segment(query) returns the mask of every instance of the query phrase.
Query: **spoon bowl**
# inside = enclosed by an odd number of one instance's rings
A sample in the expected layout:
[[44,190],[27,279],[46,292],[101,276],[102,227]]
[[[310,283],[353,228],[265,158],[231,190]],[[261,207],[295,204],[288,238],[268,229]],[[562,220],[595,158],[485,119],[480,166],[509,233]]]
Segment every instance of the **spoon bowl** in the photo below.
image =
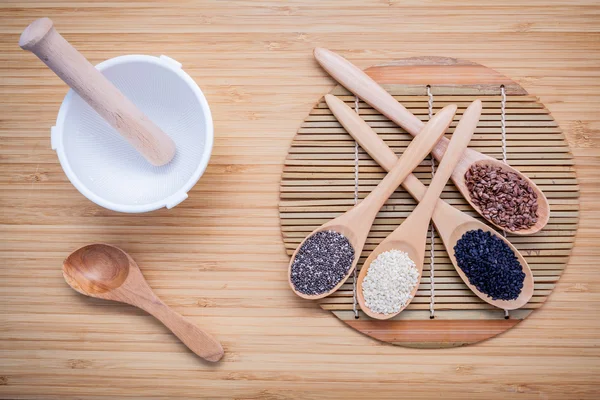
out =
[[[385,314],[376,312],[372,310],[366,305],[366,301],[363,294],[363,284],[370,265],[382,253],[393,250],[398,250],[407,253],[410,258],[414,262],[419,274],[417,281],[421,281],[424,262],[424,252],[425,248],[419,249],[415,248],[414,244],[401,240],[391,240],[383,243],[379,246],[369,255],[362,268],[357,279],[357,299],[363,312],[367,315],[372,318],[381,320],[388,319],[400,312],[407,306],[410,301],[406,304],[395,314]],[[415,295],[419,286],[418,282],[412,290],[410,295],[411,300]]]
[[[330,221],[331,224],[327,223],[319,227],[310,233],[298,246],[292,255],[288,270],[288,274],[289,284],[294,293],[300,297],[309,300],[315,300],[323,298],[338,290],[345,282],[356,267],[360,257],[366,238],[362,231],[358,231],[345,224],[343,220],[337,219]],[[309,238],[319,232],[323,232],[326,231],[331,231],[339,233],[345,236],[348,240],[354,251],[354,258],[351,266],[343,279],[342,279],[328,292],[314,295],[306,294],[296,289],[291,280],[292,267],[297,254],[308,238]]]
[[[490,304],[502,309],[509,310],[517,309],[525,305],[532,298],[534,286],[533,274],[527,262],[518,250],[504,237],[484,223],[474,220],[464,222],[456,227],[444,242],[449,257],[457,272],[466,285],[480,298]],[[475,286],[471,284],[468,278],[458,264],[455,256],[454,247],[464,234],[469,231],[479,229],[489,232],[494,236],[500,239],[509,246],[514,253],[522,267],[525,276],[522,289],[517,299],[509,300],[494,300],[488,295],[478,290]]]
[[77,291],[83,294],[94,297],[105,298],[104,294],[112,291],[120,287],[126,280],[129,274],[129,269],[130,261],[128,255],[119,249],[118,252],[115,247],[102,244],[85,246],[77,250],[69,255],[63,264],[63,274],[65,279],[70,286]]
[[92,244],[77,249],[66,258],[63,264],[63,274],[66,281],[73,289],[82,294],[93,297],[126,303],[141,308],[158,319],[168,328],[189,348],[195,353],[208,361],[215,362],[222,358],[224,353],[221,345],[218,341],[169,307],[156,296],[146,282],[139,268],[133,259],[125,252],[117,247],[105,244]]
[[[545,196],[533,181],[516,169],[505,163],[491,157],[475,151],[467,148],[461,160],[453,172],[451,177],[456,186],[467,201],[482,217],[483,213],[480,207],[473,203],[471,195],[466,183],[465,175],[472,165],[489,166],[496,168],[500,168],[504,171],[513,173],[525,180],[535,193],[538,201],[537,220],[530,228],[513,231],[507,230],[513,234],[522,235],[530,235],[539,231],[548,223],[550,211],[548,202]],[[505,229],[503,226],[499,225],[490,219],[484,216],[489,222],[501,230]]]

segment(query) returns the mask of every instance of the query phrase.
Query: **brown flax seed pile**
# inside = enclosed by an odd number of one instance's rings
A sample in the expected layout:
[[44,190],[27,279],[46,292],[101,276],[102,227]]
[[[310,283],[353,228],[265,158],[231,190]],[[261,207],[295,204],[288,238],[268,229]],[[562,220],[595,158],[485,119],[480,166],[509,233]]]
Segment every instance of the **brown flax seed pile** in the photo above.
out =
[[480,208],[482,215],[498,225],[510,231],[514,231],[531,228],[537,221],[537,211],[538,207],[537,196],[533,189],[526,180],[514,173],[501,168],[488,165],[473,164],[465,174],[465,180],[473,203]]

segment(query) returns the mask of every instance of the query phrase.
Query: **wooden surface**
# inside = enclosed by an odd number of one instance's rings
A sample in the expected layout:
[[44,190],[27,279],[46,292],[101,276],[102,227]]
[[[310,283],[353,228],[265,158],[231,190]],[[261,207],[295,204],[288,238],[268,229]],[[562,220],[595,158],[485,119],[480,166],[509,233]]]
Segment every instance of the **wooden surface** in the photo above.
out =
[[[600,227],[600,119],[598,112],[600,104],[600,8],[595,1],[502,1],[481,3],[453,0],[441,3],[412,1],[329,1],[266,2],[218,1],[39,2],[24,1],[0,2],[0,204],[1,208],[0,275],[0,396],[6,398],[263,398],[416,397],[549,398],[597,398],[600,348],[600,281],[598,270]],[[564,130],[574,155],[581,191],[581,211],[576,243],[567,270],[544,307],[518,326],[496,338],[473,346],[441,350],[421,350],[383,345],[352,330],[313,303],[297,298],[288,288],[286,274],[287,260],[279,227],[278,206],[281,171],[292,137],[317,100],[335,85],[311,58],[314,46],[328,47],[364,67],[403,57],[429,55],[465,58],[494,68],[540,98]],[[142,53],[173,56],[200,85],[209,101],[215,122],[215,149],[206,173],[181,206],[141,216],[124,215],[104,210],[89,202],[68,182],[50,146],[49,132],[67,87],[36,58],[18,47],[19,34],[33,19],[49,15],[60,30],[93,64],[121,54]],[[193,321],[207,327],[224,345],[227,354],[217,366],[204,364],[153,318],[131,307],[79,295],[67,286],[61,275],[62,260],[78,246],[97,241],[113,243],[130,253],[159,297]]]

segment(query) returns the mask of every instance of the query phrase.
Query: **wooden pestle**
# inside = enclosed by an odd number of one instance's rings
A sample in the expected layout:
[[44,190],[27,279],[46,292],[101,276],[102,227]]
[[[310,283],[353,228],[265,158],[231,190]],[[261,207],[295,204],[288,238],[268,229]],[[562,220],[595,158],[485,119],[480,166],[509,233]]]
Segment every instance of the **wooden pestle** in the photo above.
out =
[[35,21],[24,30],[19,41],[20,47],[33,53],[39,58],[57,75],[92,107],[103,118],[120,133],[123,137],[153,165],[160,166],[169,163],[175,155],[175,145],[172,139],[157,126],[128,99],[99,71],[79,52],[54,29],[53,22],[48,18],[42,18]]

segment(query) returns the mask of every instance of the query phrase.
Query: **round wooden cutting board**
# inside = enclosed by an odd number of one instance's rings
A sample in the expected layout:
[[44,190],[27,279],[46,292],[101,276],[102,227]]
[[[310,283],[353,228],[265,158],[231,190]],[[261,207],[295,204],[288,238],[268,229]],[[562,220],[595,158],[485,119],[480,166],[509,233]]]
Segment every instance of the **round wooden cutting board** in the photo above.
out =
[[[431,239],[428,240],[423,276],[416,296],[406,310],[393,319],[385,321],[372,320],[354,305],[352,276],[337,293],[319,301],[320,305],[353,328],[378,340],[405,346],[438,348],[466,345],[490,338],[515,326],[543,304],[552,291],[568,261],[577,227],[579,190],[572,156],[564,136],[545,106],[516,83],[495,71],[476,63],[448,58],[428,57],[406,59],[370,68],[365,71],[408,109],[423,121],[446,105],[457,104],[458,112],[447,134],[451,134],[458,120],[469,103],[478,98],[483,101],[483,112],[470,147],[502,160],[502,86],[505,91],[505,113],[507,162],[531,178],[546,193],[551,209],[549,224],[533,236],[515,236],[508,233],[508,238],[526,258],[534,274],[535,288],[531,301],[520,309],[507,313],[485,303],[470,291],[457,274],[439,237],[434,237],[434,279],[431,270]],[[358,148],[358,185],[355,186],[355,142],[332,115],[322,98],[299,128],[286,158],[280,190],[280,218],[283,237],[288,254],[292,254],[303,238],[318,226],[342,213],[354,205],[356,190],[359,200],[365,197],[384,176],[384,171],[362,149]],[[403,221],[417,204],[404,189],[399,188],[383,207],[373,225],[359,263],[359,268],[375,246]],[[359,113],[398,155],[402,153],[411,139],[410,135],[362,101],[355,102],[356,98],[340,85],[330,91],[352,107],[357,106]],[[450,182],[441,197],[455,207],[483,221]],[[431,178],[431,162],[428,158],[414,172],[427,186]]]

